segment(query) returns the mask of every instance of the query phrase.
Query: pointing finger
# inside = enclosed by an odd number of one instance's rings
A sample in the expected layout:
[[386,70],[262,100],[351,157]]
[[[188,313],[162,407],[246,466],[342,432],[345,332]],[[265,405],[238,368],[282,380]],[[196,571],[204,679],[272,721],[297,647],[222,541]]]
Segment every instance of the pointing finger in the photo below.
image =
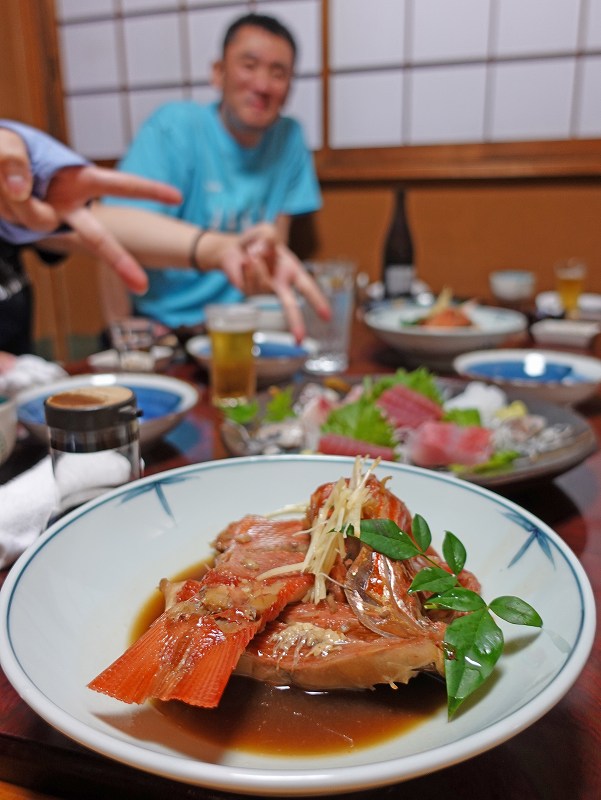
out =
[[84,208],[80,208],[65,216],[66,221],[80,237],[83,244],[89,252],[101,259],[111,266],[130,290],[138,294],[144,293],[148,287],[148,279],[146,273],[138,263],[98,221],[91,212]]

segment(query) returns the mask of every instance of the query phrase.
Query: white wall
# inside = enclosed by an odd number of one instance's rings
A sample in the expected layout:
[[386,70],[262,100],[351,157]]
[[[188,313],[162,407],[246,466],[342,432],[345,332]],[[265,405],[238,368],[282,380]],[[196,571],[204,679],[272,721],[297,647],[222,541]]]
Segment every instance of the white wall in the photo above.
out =
[[[601,137],[601,0],[330,0],[329,60],[330,64],[330,146],[337,148]],[[93,159],[120,157],[142,120],[160,103],[175,98],[211,99],[215,96],[209,82],[209,66],[217,56],[224,29],[231,20],[251,9],[275,15],[290,26],[300,45],[297,77],[287,110],[303,122],[310,146],[317,150],[323,145],[322,104],[321,0],[258,0],[251,2],[215,0],[56,0],[68,122],[73,146]]]

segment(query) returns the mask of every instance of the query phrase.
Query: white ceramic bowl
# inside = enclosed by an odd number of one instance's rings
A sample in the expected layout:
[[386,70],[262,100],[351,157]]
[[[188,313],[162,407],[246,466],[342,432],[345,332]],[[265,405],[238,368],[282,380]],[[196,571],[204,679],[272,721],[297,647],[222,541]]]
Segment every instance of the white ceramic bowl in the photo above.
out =
[[[254,340],[257,351],[256,369],[258,381],[263,384],[272,381],[276,382],[290,379],[297,372],[303,367],[309,355],[315,351],[316,343],[311,339],[304,340],[300,346],[296,343],[292,334],[284,332],[268,331],[261,331],[254,334]],[[211,345],[209,336],[193,336],[186,344],[187,351],[197,363],[207,370],[210,366],[211,354]]]
[[591,346],[593,340],[601,331],[601,326],[598,322],[582,320],[560,319],[553,319],[549,318],[538,321],[531,326],[530,331],[535,341],[542,346],[559,346],[579,348],[584,349]]
[[474,306],[469,313],[474,323],[472,327],[458,328],[427,328],[410,324],[428,312],[428,307],[407,303],[398,304],[393,302],[380,305],[365,314],[365,323],[378,337],[401,353],[406,364],[414,366],[424,365],[434,368],[445,368],[451,366],[453,358],[459,354],[476,349],[498,346],[506,342],[511,338],[523,336],[527,326],[526,316],[514,310],[479,306]]
[[454,360],[453,365],[458,374],[470,380],[484,380],[502,387],[519,390],[526,401],[530,397],[566,405],[575,405],[588,399],[597,392],[601,383],[601,360],[593,357],[564,352],[539,349],[501,349],[477,351],[460,355]]
[[247,297],[246,302],[256,307],[259,312],[259,320],[257,326],[260,331],[286,331],[288,327],[281,303],[276,295],[263,294],[265,295],[255,295]]
[[3,464],[9,457],[13,451],[16,440],[17,430],[17,417],[16,404],[14,400],[0,396],[0,464]]
[[47,442],[48,435],[44,412],[44,401],[49,395],[77,387],[88,386],[122,385],[132,389],[136,395],[138,405],[144,414],[140,417],[140,441],[142,449],[154,443],[177,425],[198,400],[198,392],[193,386],[178,379],[153,374],[131,373],[107,373],[102,374],[74,376],[60,381],[20,393],[17,398],[18,406],[18,418],[26,428],[42,442]]
[[445,529],[453,531],[467,548],[467,565],[480,579],[485,600],[514,593],[533,605],[543,618],[545,628],[540,632],[500,622],[508,646],[491,679],[450,723],[440,707],[419,724],[370,746],[342,748],[339,752],[271,756],[234,747],[210,745],[152,703],[132,707],[85,688],[88,682],[125,649],[130,640],[132,625],[162,576],[175,576],[210,555],[210,542],[227,523],[249,513],[265,514],[288,504],[304,503],[320,484],[351,475],[353,460],[318,456],[278,456],[204,463],[152,476],[120,488],[76,510],[55,524],[20,558],[7,577],[0,596],[0,661],[7,677],[27,704],[54,727],[95,751],[148,772],[241,795],[282,796],[315,795],[362,790],[406,780],[469,759],[509,739],[544,715],[571,688],[589,657],[595,630],[595,602],[589,581],[577,557],[550,527],[511,501],[467,482],[403,465],[387,464],[376,471],[381,478],[391,476],[388,486],[406,502],[412,513],[422,512],[431,527],[434,545],[440,550]]
[[536,282],[536,277],[533,272],[525,270],[513,270],[509,269],[495,271],[489,274],[489,282],[492,293],[498,299],[503,301],[512,302],[520,301],[529,299],[533,296]]

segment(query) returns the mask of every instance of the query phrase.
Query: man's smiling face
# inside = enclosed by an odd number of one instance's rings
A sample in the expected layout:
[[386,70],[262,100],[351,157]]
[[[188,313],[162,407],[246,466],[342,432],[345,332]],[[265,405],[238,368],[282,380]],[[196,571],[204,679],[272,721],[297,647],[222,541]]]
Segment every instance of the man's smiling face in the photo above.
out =
[[223,58],[213,65],[213,83],[222,93],[220,109],[223,122],[230,132],[242,145],[250,147],[257,145],[262,135],[277,119],[288,95],[294,68],[294,55],[291,45],[283,38],[253,25],[245,25],[239,29],[226,47]]

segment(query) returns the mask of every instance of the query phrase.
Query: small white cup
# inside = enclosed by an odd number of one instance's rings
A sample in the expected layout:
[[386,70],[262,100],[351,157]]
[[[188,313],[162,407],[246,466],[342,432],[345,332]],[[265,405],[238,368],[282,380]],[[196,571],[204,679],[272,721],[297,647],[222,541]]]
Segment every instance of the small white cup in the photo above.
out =
[[534,293],[536,280],[535,274],[531,271],[514,269],[516,270],[507,269],[509,270],[500,270],[492,272],[489,276],[490,287],[493,294],[499,300],[507,302],[518,302],[528,300],[532,298]]

